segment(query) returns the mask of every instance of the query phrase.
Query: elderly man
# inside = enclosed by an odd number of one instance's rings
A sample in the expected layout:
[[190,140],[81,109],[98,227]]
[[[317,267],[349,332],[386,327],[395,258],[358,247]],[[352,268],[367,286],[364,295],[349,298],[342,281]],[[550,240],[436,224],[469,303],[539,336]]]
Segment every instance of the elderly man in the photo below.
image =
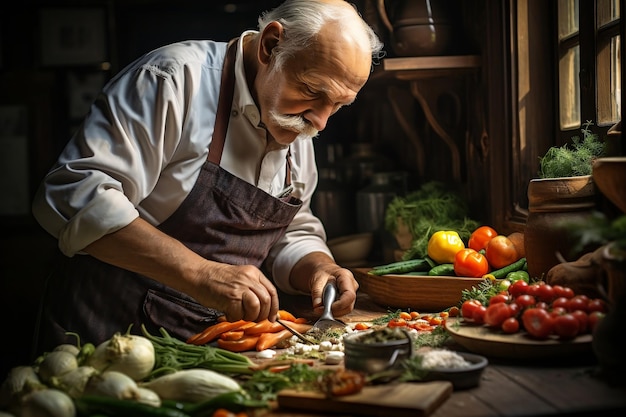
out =
[[85,120],[42,183],[33,204],[33,213],[42,226],[59,240],[59,247],[67,258],[62,268],[50,277],[45,294],[38,349],[45,350],[68,340],[67,332],[77,332],[83,340],[97,343],[132,325],[136,333],[142,324],[152,331],[162,327],[182,339],[207,327],[224,314],[228,320],[274,320],[280,307],[276,287],[290,294],[310,294],[313,309],[320,311],[324,285],[335,282],[339,294],[331,309],[338,316],[353,310],[358,284],[350,271],[337,265],[326,245],[324,228],[308,207],[318,179],[311,139],[324,129],[330,116],[353,101],[371,73],[372,58],[381,52],[381,43],[351,4],[340,0],[289,0],[259,18],[259,31],[246,31],[230,42],[188,41],[161,47],[136,60],[110,81],[97,98]]

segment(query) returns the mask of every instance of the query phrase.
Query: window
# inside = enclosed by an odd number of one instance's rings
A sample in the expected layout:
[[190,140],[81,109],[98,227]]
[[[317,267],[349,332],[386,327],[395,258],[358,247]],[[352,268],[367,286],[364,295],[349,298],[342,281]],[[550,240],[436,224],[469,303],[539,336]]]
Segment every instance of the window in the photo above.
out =
[[571,135],[571,130],[577,130],[588,120],[601,127],[605,127],[615,124],[620,120],[621,80],[620,38],[619,34],[620,12],[618,0],[598,0],[594,1],[566,0],[558,0],[558,94],[559,126],[561,131]]

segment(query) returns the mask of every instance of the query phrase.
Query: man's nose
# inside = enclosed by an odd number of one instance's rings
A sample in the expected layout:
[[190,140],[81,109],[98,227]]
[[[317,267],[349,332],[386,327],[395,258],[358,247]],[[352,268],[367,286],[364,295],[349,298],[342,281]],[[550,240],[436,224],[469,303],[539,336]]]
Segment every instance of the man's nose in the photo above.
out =
[[334,106],[328,105],[319,105],[305,113],[304,117],[316,130],[321,131],[326,127],[329,118],[334,112]]

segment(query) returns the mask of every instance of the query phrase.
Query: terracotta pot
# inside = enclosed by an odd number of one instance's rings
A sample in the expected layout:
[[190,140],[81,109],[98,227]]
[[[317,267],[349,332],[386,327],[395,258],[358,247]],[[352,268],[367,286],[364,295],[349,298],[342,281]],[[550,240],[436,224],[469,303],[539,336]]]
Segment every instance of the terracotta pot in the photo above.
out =
[[530,181],[528,189],[529,213],[524,235],[528,271],[531,277],[543,277],[554,266],[558,264],[563,260],[572,261],[578,258],[582,253],[573,253],[573,243],[568,237],[568,232],[564,226],[567,222],[584,220],[592,215],[596,205],[596,189],[590,174],[586,176],[542,179],[534,179]]

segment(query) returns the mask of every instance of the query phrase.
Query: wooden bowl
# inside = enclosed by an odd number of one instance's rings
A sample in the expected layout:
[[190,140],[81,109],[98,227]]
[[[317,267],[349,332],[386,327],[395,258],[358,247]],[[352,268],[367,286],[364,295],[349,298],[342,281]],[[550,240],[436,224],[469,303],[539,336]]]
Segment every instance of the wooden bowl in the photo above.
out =
[[462,291],[478,285],[484,279],[478,278],[443,276],[386,275],[380,276],[368,275],[368,268],[356,268],[352,271],[360,285],[359,291],[367,293],[374,303],[386,308],[409,309],[420,312],[439,312],[453,306],[458,306],[462,295]]
[[623,212],[626,213],[626,180],[626,157],[606,157],[604,158],[599,158],[594,161],[592,174],[593,180],[599,190],[613,203]]

